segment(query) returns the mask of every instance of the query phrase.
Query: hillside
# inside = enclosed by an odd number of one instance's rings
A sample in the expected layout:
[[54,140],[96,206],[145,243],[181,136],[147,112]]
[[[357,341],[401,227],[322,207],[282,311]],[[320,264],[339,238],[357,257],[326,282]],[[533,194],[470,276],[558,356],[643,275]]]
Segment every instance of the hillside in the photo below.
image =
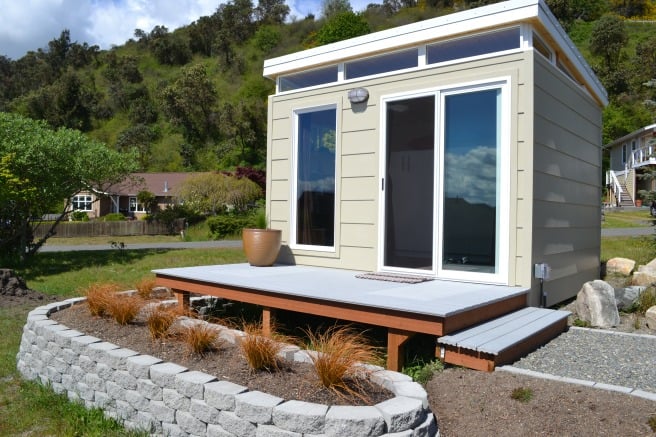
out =
[[[16,112],[37,119],[44,119],[55,127],[64,126],[79,129],[119,150],[138,149],[141,171],[180,171],[230,169],[240,166],[263,168],[265,159],[267,96],[274,91],[274,83],[262,77],[262,60],[329,42],[425,19],[482,4],[439,1],[409,1],[387,0],[381,5],[370,4],[365,11],[357,13],[339,10],[328,18],[315,19],[314,15],[287,22],[288,9],[282,0],[259,1],[256,7],[248,0],[234,0],[220,6],[212,16],[202,18],[173,32],[160,25],[147,32],[137,28],[134,38],[108,51],[102,51],[96,46],[71,41],[67,29],[49,43],[47,49],[34,51],[15,61],[0,55],[0,111]],[[609,91],[611,103],[605,112],[604,142],[654,121],[656,110],[656,23],[656,2],[552,2],[551,7]],[[622,14],[641,18],[628,20],[620,19]],[[349,5],[344,1],[326,0],[337,5]],[[605,12],[620,13],[610,19]]]

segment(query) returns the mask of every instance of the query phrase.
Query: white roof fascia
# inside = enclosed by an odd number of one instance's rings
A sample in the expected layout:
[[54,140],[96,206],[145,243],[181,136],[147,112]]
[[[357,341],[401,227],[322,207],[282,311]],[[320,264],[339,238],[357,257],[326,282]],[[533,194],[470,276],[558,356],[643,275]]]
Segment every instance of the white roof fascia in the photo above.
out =
[[263,72],[264,76],[273,79],[281,75],[305,71],[324,66],[332,65],[346,60],[360,58],[401,48],[415,46],[453,36],[467,34],[490,29],[503,27],[533,20],[539,20],[582,77],[587,81],[589,89],[594,93],[596,98],[605,105],[608,103],[605,90],[571,40],[542,0],[510,0],[422,21],[290,54],[265,60]]
[[604,148],[610,148],[625,142],[634,138],[639,137],[643,134],[651,131],[656,134],[656,124],[651,124],[638,129],[615,140],[605,145]]

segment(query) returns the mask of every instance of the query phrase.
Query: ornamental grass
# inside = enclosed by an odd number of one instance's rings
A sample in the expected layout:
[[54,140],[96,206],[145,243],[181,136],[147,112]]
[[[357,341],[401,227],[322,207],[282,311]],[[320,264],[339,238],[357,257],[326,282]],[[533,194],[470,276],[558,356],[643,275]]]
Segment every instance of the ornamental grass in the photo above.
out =
[[309,342],[309,348],[317,353],[310,355],[316,373],[322,386],[334,390],[338,395],[350,395],[362,397],[365,390],[362,379],[362,368],[359,364],[376,362],[380,360],[380,354],[378,348],[370,344],[364,333],[360,332],[349,326],[339,326],[335,325],[318,334],[305,329]]
[[119,295],[114,295],[113,299],[110,299],[106,306],[106,313],[114,319],[119,325],[126,325],[134,320],[145,303],[138,295],[133,296]]
[[86,297],[86,302],[91,314],[95,316],[103,316],[107,315],[107,309],[110,302],[115,299],[116,294],[120,288],[117,284],[111,283],[95,283],[88,286],[83,292]]
[[268,335],[264,334],[261,323],[251,322],[244,322],[242,329],[245,335],[240,338],[240,349],[251,370],[255,371],[264,370],[273,371],[280,370],[281,366],[281,359],[278,354],[285,347],[285,343],[292,342],[291,338],[283,336],[275,330],[275,326],[272,326]]
[[144,299],[148,299],[152,297],[152,292],[155,287],[156,282],[155,278],[148,277],[144,277],[136,283],[135,287],[139,296]]
[[152,339],[158,339],[163,338],[169,334],[169,329],[178,317],[178,313],[175,309],[163,307],[164,306],[155,304],[150,306],[146,311],[145,317],[146,319],[146,325]]
[[187,355],[194,355],[205,356],[206,353],[219,349],[222,343],[218,335],[218,331],[207,323],[202,322],[198,323],[195,323],[183,329],[181,333],[181,338],[186,346]]

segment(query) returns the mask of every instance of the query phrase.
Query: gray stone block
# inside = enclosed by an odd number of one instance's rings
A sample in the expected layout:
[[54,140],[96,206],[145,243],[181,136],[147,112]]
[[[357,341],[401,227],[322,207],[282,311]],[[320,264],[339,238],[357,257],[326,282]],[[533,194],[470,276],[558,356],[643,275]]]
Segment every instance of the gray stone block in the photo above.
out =
[[76,381],[82,380],[86,374],[86,372],[78,365],[73,364],[70,368],[70,374],[74,379]]
[[123,420],[132,420],[136,416],[137,410],[128,403],[128,402],[120,400],[116,400],[115,403],[117,416]]
[[132,375],[137,378],[150,378],[150,366],[157,364],[162,363],[161,359],[148,355],[135,355],[127,358],[126,363],[127,371]]
[[106,381],[105,385],[106,387],[106,393],[112,398],[117,400],[121,400],[125,401],[125,389],[119,385],[112,381]]
[[79,366],[83,369],[85,373],[90,373],[95,371],[96,369],[97,362],[91,359],[89,356],[85,355],[80,355],[78,358],[78,362]]
[[99,391],[94,392],[94,401],[95,407],[103,409],[107,408],[114,403],[114,399],[111,398],[107,393]]
[[81,400],[80,396],[79,395],[76,391],[68,391],[67,394],[69,401],[74,402],[80,402]]
[[196,435],[205,435],[207,427],[206,423],[196,418],[188,412],[180,411],[176,411],[176,421],[182,430],[191,434]]
[[190,398],[203,399],[204,389],[204,385],[211,382],[216,381],[216,377],[199,371],[187,371],[189,372],[178,373],[175,377],[175,387],[178,392]]
[[89,357],[93,360],[97,362],[107,362],[108,359],[107,352],[111,350],[117,349],[120,347],[110,342],[99,342],[95,343],[89,344],[86,350]]
[[233,437],[236,435],[225,430],[222,426],[214,424],[209,424],[208,423],[206,436],[209,437]]
[[76,384],[77,384],[77,379],[74,379],[72,375],[70,373],[68,374],[64,374],[63,373],[61,382],[64,387],[68,390],[72,390],[74,389]]
[[320,434],[324,432],[325,422],[325,417],[329,407],[325,405],[294,400],[290,400],[275,407],[273,411],[273,424],[282,429],[295,432],[306,433]]
[[396,397],[380,403],[375,406],[381,413],[387,425],[387,431],[391,433],[403,431],[414,428],[424,420],[424,410],[421,399],[402,397]]
[[52,383],[56,382],[57,383],[61,383],[61,379],[62,375],[55,367],[51,366],[47,366],[46,369],[46,376],[49,382]]
[[160,401],[163,399],[163,389],[148,379],[137,379],[137,389],[142,395],[151,400],[155,400]]
[[410,376],[397,372],[386,370],[376,371],[371,374],[371,381],[393,392],[396,384],[403,382],[412,382],[412,378]]
[[106,360],[103,362],[106,364],[117,370],[122,370],[127,371],[126,363],[128,358],[134,356],[139,355],[138,352],[129,349],[121,348],[110,350],[106,352]]
[[78,381],[76,385],[76,390],[79,395],[80,398],[85,400],[92,401],[94,400],[95,390],[94,390],[86,384],[83,382]]
[[271,425],[258,425],[256,432],[256,437],[303,437],[303,434],[295,432],[283,430],[275,426]]
[[58,344],[53,341],[49,341],[46,349],[49,353],[56,357],[60,355],[62,348]]
[[96,372],[100,378],[101,378],[106,381],[114,381],[116,371],[105,363],[97,363],[96,368]]
[[156,384],[164,388],[170,388],[172,389],[176,387],[175,382],[175,378],[177,374],[187,371],[188,369],[182,366],[172,363],[164,362],[164,363],[152,365],[150,368],[150,379]]
[[204,400],[211,406],[219,410],[230,411],[234,411],[235,407],[235,396],[248,391],[247,387],[241,386],[228,381],[218,381],[206,384],[204,390]]
[[413,433],[413,437],[435,437],[439,436],[439,431],[437,423],[433,414],[429,413],[423,423],[415,429]]
[[142,395],[141,393],[136,390],[125,390],[125,401],[131,405],[137,410],[143,411],[147,411],[149,407],[149,400]]
[[161,434],[162,430],[161,423],[157,420],[154,417],[151,413],[143,411],[138,411],[134,421],[137,426],[137,429],[142,430],[150,434]]
[[187,437],[188,433],[182,430],[177,424],[169,423],[163,423],[162,426],[163,435],[167,437]]
[[205,401],[197,399],[192,398],[190,402],[190,412],[193,416],[202,421],[208,424],[218,424],[219,411],[215,408],[208,405]]
[[45,320],[40,320],[34,321],[33,325],[33,329],[36,335],[40,337],[44,336],[43,335],[43,328],[47,327],[48,326],[57,325],[58,323],[53,320],[47,319]]
[[383,434],[381,437],[413,437],[414,431],[415,430],[405,430],[407,431],[400,432]]
[[379,436],[386,431],[386,426],[385,421],[379,410],[371,406],[332,406],[329,410],[326,416],[325,433],[329,436]]
[[428,401],[427,394],[423,387],[419,383],[413,382],[402,382],[394,384],[394,392],[396,396],[413,398],[421,400],[423,408],[428,408]]
[[52,361],[54,357],[51,353],[46,350],[41,350],[40,353],[40,360],[47,366],[48,364],[49,366]]
[[67,390],[62,383],[54,382],[52,384],[51,382],[51,387],[54,392],[58,394],[61,394],[66,393]]
[[105,391],[105,380],[98,375],[94,373],[89,373],[85,375],[84,382],[85,383],[94,390],[99,391]]
[[180,410],[188,412],[190,405],[190,398],[183,395],[173,389],[163,388],[163,400],[166,405],[176,410]]
[[137,379],[128,372],[121,370],[115,370],[113,381],[122,387],[127,390],[137,390]]
[[68,373],[70,367],[71,366],[62,359],[58,357],[55,357],[51,362],[51,366],[55,368],[59,373]]
[[64,348],[70,348],[71,342],[71,338],[83,336],[84,334],[76,330],[67,329],[69,330],[62,330],[55,333],[54,342],[60,346]]
[[149,411],[158,421],[169,423],[175,423],[175,410],[165,405],[163,401],[158,401],[150,400]]
[[69,330],[69,328],[63,325],[57,324],[46,325],[41,327],[42,330],[40,335],[50,342],[55,342],[55,336],[58,331],[62,331]]
[[284,399],[265,393],[258,391],[250,391],[235,396],[235,413],[240,417],[255,423],[268,424],[272,422],[273,409],[284,401]]
[[72,365],[77,363],[78,358],[78,354],[73,351],[73,350],[69,348],[65,348],[63,349],[62,350],[61,357],[67,364]]
[[238,416],[234,412],[226,411],[221,411],[219,414],[219,425],[225,429],[229,430],[235,435],[239,437],[255,437],[257,428],[254,424]]
[[76,337],[72,337],[70,340],[71,348],[78,354],[86,354],[86,347],[91,344],[101,342],[99,338],[87,335]]
[[42,351],[48,350],[47,349],[48,340],[44,337],[39,335],[37,335],[35,343],[36,347],[37,345],[37,350]]

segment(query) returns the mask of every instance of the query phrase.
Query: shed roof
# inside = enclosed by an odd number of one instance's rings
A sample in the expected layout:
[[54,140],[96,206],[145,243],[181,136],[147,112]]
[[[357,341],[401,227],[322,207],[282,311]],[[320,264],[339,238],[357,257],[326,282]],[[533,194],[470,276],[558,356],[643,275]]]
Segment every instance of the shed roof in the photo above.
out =
[[594,98],[602,105],[607,105],[608,99],[606,91],[583,57],[543,0],[511,0],[434,18],[298,52],[270,59],[264,61],[264,76],[273,79],[279,76],[385,52],[397,49],[490,30],[514,24],[532,23],[548,36],[551,43],[558,52],[561,60],[565,60],[577,78]]

